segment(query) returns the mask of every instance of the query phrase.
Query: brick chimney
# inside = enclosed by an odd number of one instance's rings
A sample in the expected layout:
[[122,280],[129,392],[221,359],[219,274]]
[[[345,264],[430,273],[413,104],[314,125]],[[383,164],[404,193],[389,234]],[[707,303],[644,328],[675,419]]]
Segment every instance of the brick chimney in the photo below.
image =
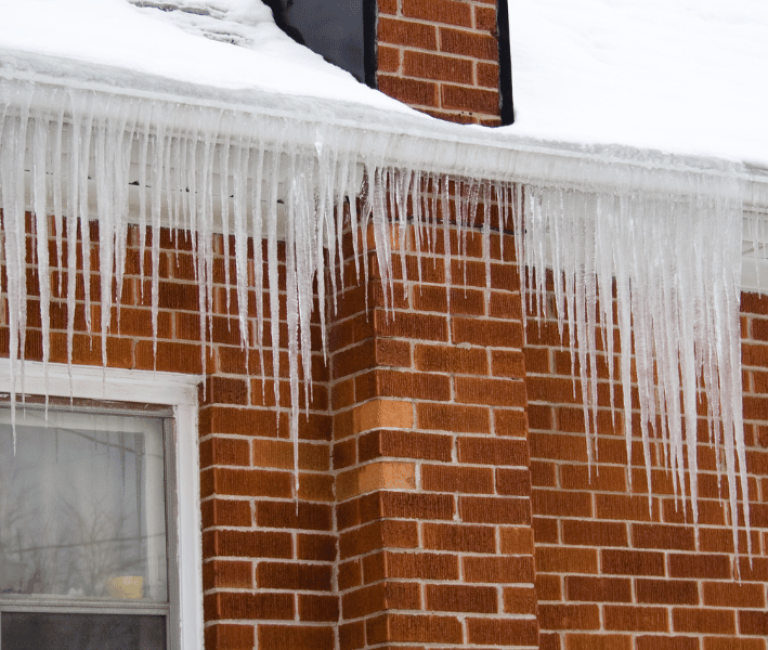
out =
[[[506,0],[471,0],[378,0],[377,33],[377,60],[376,83],[381,91],[417,109],[439,118],[462,123],[471,123],[493,126],[511,122],[511,79],[509,73],[508,34]],[[500,92],[500,48],[501,56],[502,86],[509,86],[509,97],[502,100],[504,89]]]

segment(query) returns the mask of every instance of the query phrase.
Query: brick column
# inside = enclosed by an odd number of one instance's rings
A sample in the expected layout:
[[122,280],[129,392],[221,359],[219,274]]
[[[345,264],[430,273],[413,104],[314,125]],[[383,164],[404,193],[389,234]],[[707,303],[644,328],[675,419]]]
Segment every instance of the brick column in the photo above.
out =
[[[340,649],[414,647],[407,644],[439,644],[443,648],[471,645],[538,648],[530,498],[530,482],[520,296],[511,240],[507,242],[500,260],[498,236],[493,243],[492,285],[487,308],[484,293],[485,271],[479,238],[470,233],[467,258],[453,258],[451,287],[447,287],[442,246],[422,259],[422,282],[417,282],[417,258],[413,250],[394,250],[394,314],[387,315],[371,245],[367,250],[373,276],[367,288],[356,282],[351,259],[346,263],[347,282],[332,329],[331,385],[334,420],[333,466],[336,473],[337,522],[339,541],[338,587],[341,599]],[[400,276],[401,254],[406,256],[407,278]],[[457,237],[453,231],[453,254],[457,256]]]
[[378,0],[378,87],[386,94],[436,117],[463,123],[477,123],[492,126],[500,125],[499,87],[499,49],[497,37],[497,13],[495,0]]

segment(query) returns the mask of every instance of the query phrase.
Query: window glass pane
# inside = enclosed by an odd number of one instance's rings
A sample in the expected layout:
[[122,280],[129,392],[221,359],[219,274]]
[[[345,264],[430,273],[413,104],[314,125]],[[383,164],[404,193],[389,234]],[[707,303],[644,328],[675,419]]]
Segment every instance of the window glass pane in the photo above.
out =
[[165,620],[163,616],[131,615],[106,615],[27,613],[3,612],[1,623],[2,650],[164,650],[166,646],[165,631]]
[[16,444],[14,449],[9,409],[0,410],[0,597],[26,596],[113,599],[147,599],[159,602],[168,600],[166,544],[163,429],[161,419],[58,411],[43,412],[19,407],[16,412]]

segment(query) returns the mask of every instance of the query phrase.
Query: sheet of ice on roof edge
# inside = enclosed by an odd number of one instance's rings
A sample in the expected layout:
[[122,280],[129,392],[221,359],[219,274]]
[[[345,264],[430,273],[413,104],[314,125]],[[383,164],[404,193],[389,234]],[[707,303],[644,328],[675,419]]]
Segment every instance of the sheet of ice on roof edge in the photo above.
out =
[[[10,348],[23,356],[26,329],[25,208],[30,205],[39,237],[37,252],[39,275],[48,276],[48,250],[67,270],[67,356],[71,361],[74,336],[76,246],[64,246],[89,219],[97,219],[101,305],[117,305],[128,244],[129,183],[140,184],[139,223],[155,232],[165,224],[192,237],[201,309],[201,363],[210,336],[213,312],[213,207],[219,196],[231,196],[238,316],[242,349],[260,348],[265,318],[261,289],[278,285],[278,237],[286,243],[288,341],[291,433],[298,495],[298,436],[301,375],[308,409],[311,386],[310,323],[314,304],[313,281],[320,299],[326,295],[327,272],[323,249],[327,243],[331,266],[340,260],[342,225],[335,208],[349,202],[351,228],[365,232],[371,223],[386,298],[393,288],[388,220],[405,225],[416,211],[433,227],[428,242],[437,241],[437,207],[455,199],[462,242],[467,229],[480,228],[485,238],[490,236],[490,213],[477,214],[478,200],[494,197],[517,236],[518,256],[533,273],[531,302],[546,305],[546,270],[552,268],[560,328],[567,323],[571,350],[578,361],[590,450],[594,449],[595,414],[602,386],[597,376],[601,339],[612,353],[613,312],[610,299],[615,284],[620,350],[620,382],[625,413],[631,411],[631,334],[633,328],[645,470],[650,471],[651,437],[659,437],[683,504],[686,492],[696,495],[695,423],[698,387],[706,393],[710,436],[717,449],[723,446],[736,548],[737,475],[744,495],[747,489],[741,408],[740,335],[738,314],[742,205],[741,169],[721,164],[711,171],[674,166],[673,162],[635,161],[600,167],[598,155],[580,160],[581,182],[573,182],[573,157],[544,156],[530,150],[494,149],[497,160],[490,165],[466,143],[294,121],[221,109],[5,80],[0,82],[0,199],[4,217],[4,255],[8,281]],[[151,304],[155,350],[157,345],[159,242],[151,237]],[[99,324],[85,323],[99,335],[104,360],[112,310],[103,308]],[[365,207],[359,215],[354,209],[361,163],[366,170]],[[247,260],[247,238],[267,233],[267,260],[258,246],[253,247],[254,260]],[[41,311],[62,294],[40,278]],[[257,297],[257,331],[249,330],[247,296],[251,288]],[[53,232],[44,243],[47,221],[36,216],[52,214]],[[25,170],[31,170],[30,201],[25,200]],[[278,313],[277,291],[270,291],[270,313]],[[270,319],[272,341],[280,340],[277,319]],[[288,219],[278,219],[278,198],[284,201]],[[624,418],[628,449],[631,443],[631,418]],[[50,339],[49,321],[43,318],[42,339]],[[321,309],[323,351],[327,350],[324,313]],[[44,344],[43,361],[47,364],[51,350]],[[742,501],[748,526],[748,499]],[[484,178],[489,166],[496,176]],[[690,502],[696,520],[696,498]],[[267,277],[259,273],[266,261]]]

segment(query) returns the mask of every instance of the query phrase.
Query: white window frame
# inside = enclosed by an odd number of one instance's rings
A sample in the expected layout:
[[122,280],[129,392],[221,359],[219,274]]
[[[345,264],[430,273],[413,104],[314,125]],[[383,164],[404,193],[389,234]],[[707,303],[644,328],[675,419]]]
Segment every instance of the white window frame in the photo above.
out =
[[169,573],[177,570],[178,598],[178,628],[170,634],[178,639],[178,647],[182,650],[203,648],[203,625],[202,545],[199,471],[197,386],[201,380],[199,376],[173,373],[131,370],[48,363],[47,372],[41,362],[23,361],[23,377],[21,363],[17,361],[15,369],[16,385],[14,391],[11,382],[11,360],[0,358],[0,393],[10,393],[101,401],[151,404],[172,408],[177,433],[175,437],[174,470],[169,477],[168,491],[177,505],[176,521],[168,521],[170,539],[177,539],[176,555],[177,567],[169,566]]

